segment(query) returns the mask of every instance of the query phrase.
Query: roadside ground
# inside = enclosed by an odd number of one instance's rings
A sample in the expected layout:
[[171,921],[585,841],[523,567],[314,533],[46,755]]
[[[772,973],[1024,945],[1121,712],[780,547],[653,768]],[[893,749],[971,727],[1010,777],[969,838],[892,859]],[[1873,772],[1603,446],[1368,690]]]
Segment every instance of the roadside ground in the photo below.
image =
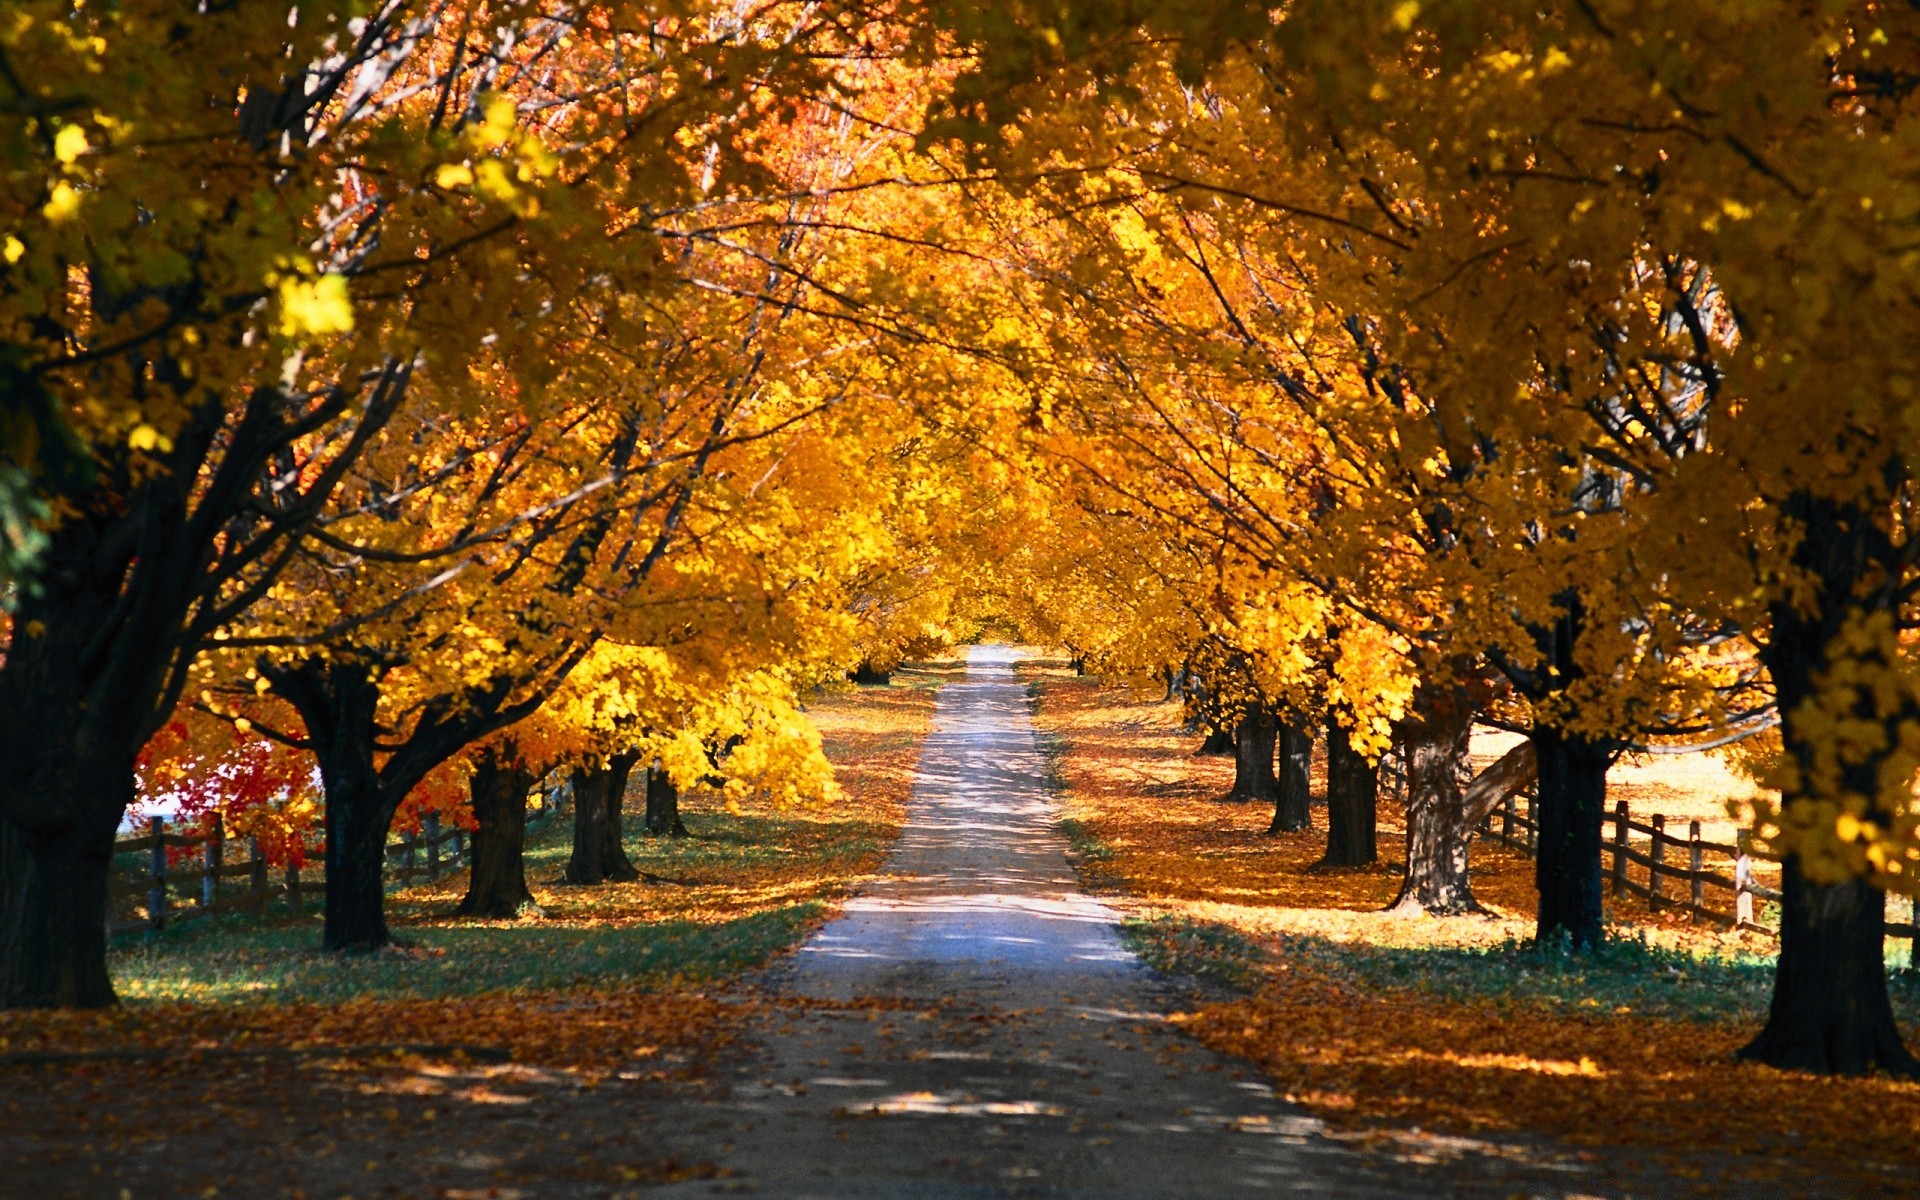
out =
[[[1679,1178],[1697,1177],[1702,1195],[1765,1185],[1773,1194],[1912,1195],[1920,1131],[1920,1083],[1808,1077],[1735,1062],[1731,1056],[1762,1022],[1771,986],[1771,944],[1753,935],[1731,937],[1665,917],[1623,910],[1603,954],[1571,958],[1532,952],[1532,861],[1499,846],[1475,843],[1472,884],[1491,917],[1392,917],[1379,911],[1397,894],[1405,840],[1400,811],[1383,801],[1378,868],[1333,874],[1308,871],[1325,846],[1325,807],[1316,807],[1313,832],[1267,837],[1270,812],[1220,801],[1231,781],[1232,760],[1193,756],[1198,739],[1181,731],[1179,706],[1073,675],[1064,662],[1037,658],[1022,666],[1087,886],[1129,915],[1126,932],[1147,961],[1230,989],[1179,1017],[1185,1029],[1210,1047],[1254,1061],[1282,1093],[1351,1138],[1434,1143],[1434,1136],[1542,1136],[1567,1145],[1644,1152],[1647,1166]],[[1912,1043],[1920,1034],[1920,984],[1896,978],[1896,1009]]]
[[406,947],[347,959],[318,952],[318,917],[237,918],[118,942],[111,963],[124,1003],[103,1013],[0,1012],[0,1068],[9,1076],[0,1144],[8,1194],[53,1196],[516,1197],[537,1186],[612,1189],[715,1174],[713,1163],[681,1160],[637,1119],[647,1105],[702,1089],[758,999],[726,993],[726,982],[806,938],[880,863],[899,828],[938,687],[957,667],[940,663],[899,674],[889,689],[843,689],[808,702],[847,799],[825,810],[781,810],[748,801],[737,815],[695,792],[683,805],[690,838],[628,837],[629,856],[655,881],[577,889],[558,884],[571,833],[565,818],[543,822],[530,841],[527,872],[543,914],[509,922],[467,922],[448,915],[464,889],[464,874],[390,897],[390,922]]

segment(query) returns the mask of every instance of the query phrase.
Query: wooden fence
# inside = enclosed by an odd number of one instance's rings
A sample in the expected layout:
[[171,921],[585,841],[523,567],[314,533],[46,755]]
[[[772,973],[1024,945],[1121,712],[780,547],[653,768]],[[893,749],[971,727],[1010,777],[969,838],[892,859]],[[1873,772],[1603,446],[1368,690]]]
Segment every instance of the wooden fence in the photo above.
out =
[[[303,870],[288,864],[276,879],[255,839],[228,839],[217,813],[207,834],[187,835],[169,832],[165,818],[153,817],[145,834],[115,841],[115,854],[146,855],[147,873],[110,884],[107,929],[109,934],[153,930],[230,910],[263,911],[272,898],[284,895],[290,912],[301,913],[308,893],[324,896],[324,871],[311,866]],[[424,816],[422,831],[386,845],[386,879],[403,887],[420,880],[432,882],[465,864],[468,850],[462,829],[441,830],[437,816]],[[144,917],[131,920],[117,919],[115,900],[131,895],[144,895]],[[198,848],[199,864],[182,871],[171,867],[169,849]],[[180,902],[172,892],[197,881],[197,902]],[[229,847],[246,849],[244,858],[229,852]],[[246,881],[235,888],[230,880]]]
[[[1646,900],[1650,912],[1682,912],[1692,919],[1778,938],[1778,928],[1757,918],[1755,901],[1779,903],[1782,893],[1755,880],[1753,863],[1778,861],[1751,848],[1749,832],[1740,830],[1734,846],[1702,839],[1700,821],[1689,821],[1684,835],[1669,827],[1665,815],[1654,814],[1645,821],[1635,819],[1623,799],[1603,821],[1602,864],[1612,897],[1617,901],[1631,896]],[[1536,852],[1538,834],[1533,787],[1509,798],[1480,823],[1479,834],[1531,856]],[[1909,942],[1907,961],[1912,962],[1919,922],[1910,908],[1908,922],[1887,922],[1886,937]],[[1707,903],[1710,888],[1714,896],[1730,898],[1730,908]],[[1635,878],[1629,867],[1639,867],[1645,882]],[[1643,835],[1644,850],[1635,845],[1635,834]]]

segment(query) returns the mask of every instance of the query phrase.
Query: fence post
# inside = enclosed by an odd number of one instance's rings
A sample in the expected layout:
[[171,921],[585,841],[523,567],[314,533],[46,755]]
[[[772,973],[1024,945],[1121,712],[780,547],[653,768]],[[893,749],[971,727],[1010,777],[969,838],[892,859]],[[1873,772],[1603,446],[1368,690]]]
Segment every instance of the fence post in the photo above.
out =
[[218,900],[219,877],[223,861],[224,825],[220,813],[212,813],[209,835],[204,850],[204,863],[202,881],[202,905],[210,912]]
[[257,836],[248,838],[250,861],[249,887],[251,904],[258,911],[264,913],[268,899],[268,868]]
[[1537,854],[1539,817],[1538,812],[1537,787],[1535,791],[1526,793],[1527,807],[1527,825],[1525,833],[1525,844],[1529,854]]
[[402,837],[402,864],[400,872],[400,880],[403,887],[410,886],[414,878],[416,867],[416,851],[418,840],[417,833],[409,832]]
[[1613,897],[1617,899],[1625,895],[1628,839],[1628,802],[1620,799],[1616,804],[1614,814],[1613,862],[1611,876],[1611,889]]
[[1668,837],[1665,831],[1665,819],[1663,815],[1656,814],[1651,819],[1653,830],[1651,852],[1652,865],[1649,870],[1650,911],[1659,912],[1663,905],[1663,880]]
[[423,827],[426,851],[426,870],[429,883],[437,882],[440,872],[440,842],[441,834],[438,815],[434,813],[427,813],[423,818]]
[[286,869],[285,882],[287,903],[290,914],[296,917],[304,916],[304,907],[299,866],[294,856],[290,853]]
[[156,816],[150,820],[150,831],[153,841],[150,857],[151,873],[148,901],[149,918],[154,929],[158,930],[164,926],[166,917],[167,895],[167,849],[165,845],[165,818]]
[[457,826],[451,834],[452,864],[455,868],[464,864],[464,831]]
[[1736,928],[1748,926],[1754,922],[1753,908],[1751,846],[1751,832],[1741,828],[1736,834],[1737,854],[1735,865],[1736,903]]
[[1704,882],[1701,876],[1704,869],[1704,853],[1701,841],[1701,823],[1697,820],[1691,820],[1689,826],[1689,862],[1691,875],[1691,893],[1692,919],[1698,921],[1704,908]]
[[1503,800],[1501,808],[1502,823],[1501,840],[1507,846],[1512,847],[1512,830],[1514,813],[1516,801],[1514,796],[1510,794]]

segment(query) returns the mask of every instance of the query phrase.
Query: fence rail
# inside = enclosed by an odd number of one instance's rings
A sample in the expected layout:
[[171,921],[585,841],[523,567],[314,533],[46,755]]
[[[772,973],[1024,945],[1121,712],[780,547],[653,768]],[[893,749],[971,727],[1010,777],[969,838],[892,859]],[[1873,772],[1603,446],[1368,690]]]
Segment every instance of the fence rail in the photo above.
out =
[[[1614,899],[1633,896],[1647,901],[1649,912],[1682,912],[1694,919],[1777,938],[1779,930],[1756,919],[1755,899],[1779,903],[1782,893],[1754,879],[1754,861],[1775,862],[1774,857],[1752,850],[1749,833],[1740,830],[1734,846],[1702,839],[1700,821],[1689,821],[1684,836],[1668,830],[1666,817],[1657,813],[1645,821],[1635,820],[1626,801],[1619,801],[1603,821],[1612,823],[1611,837],[1602,837],[1602,861]],[[1531,788],[1509,797],[1480,823],[1478,835],[1532,856],[1536,853],[1539,833]],[[1910,914],[1908,922],[1886,922],[1886,938],[1908,942],[1908,961],[1913,961],[1916,939],[1920,937],[1920,919]],[[1707,889],[1731,894],[1731,911],[1707,903]],[[1629,865],[1641,867],[1647,876],[1644,885],[1629,874]],[[1646,837],[1644,852],[1631,841],[1636,832]],[[1725,859],[1725,870],[1708,858]]]
[[[287,864],[282,879],[275,880],[256,838],[229,839],[217,813],[206,834],[171,833],[164,817],[152,818],[145,833],[115,841],[114,854],[148,854],[148,873],[118,880],[109,886],[110,899],[144,894],[144,916],[133,920],[118,919],[110,902],[106,925],[108,935],[151,930],[235,910],[263,911],[273,898],[284,896],[291,912],[302,913],[306,894],[325,895],[324,871]],[[384,878],[405,887],[417,881],[433,882],[467,864],[469,849],[462,829],[442,830],[436,815],[423,817],[421,833],[406,835],[385,847]],[[199,849],[200,863],[184,870],[171,867],[169,849]],[[172,893],[177,886],[198,880],[198,902],[179,903]],[[227,895],[222,881],[245,878],[245,888]],[[244,859],[228,853],[229,847],[245,847]]]

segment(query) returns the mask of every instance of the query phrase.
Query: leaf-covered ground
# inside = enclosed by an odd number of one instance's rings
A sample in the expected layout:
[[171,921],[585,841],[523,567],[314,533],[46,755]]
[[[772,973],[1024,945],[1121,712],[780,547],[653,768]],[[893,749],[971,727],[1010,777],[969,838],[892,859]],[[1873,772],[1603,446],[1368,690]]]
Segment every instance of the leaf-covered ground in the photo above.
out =
[[[1496,916],[1447,919],[1393,917],[1377,911],[1396,895],[1404,846],[1397,810],[1383,804],[1379,870],[1329,874],[1308,871],[1324,846],[1324,807],[1313,833],[1266,837],[1267,812],[1221,802],[1232,775],[1231,760],[1192,757],[1198,739],[1181,732],[1178,707],[1075,676],[1054,662],[1027,667],[1083,876],[1132,914],[1128,936],[1148,960],[1225,986],[1180,1020],[1202,1042],[1259,1063],[1280,1090],[1348,1133],[1394,1140],[1417,1130],[1643,1149],[1651,1162],[1711,1194],[1763,1185],[1787,1194],[1911,1194],[1920,1135],[1920,1085],[1883,1080],[1824,1080],[1733,1062],[1732,1052],[1758,1029],[1771,987],[1771,945],[1628,910],[1602,955],[1576,958],[1535,953],[1525,944],[1532,928],[1531,861],[1497,847],[1475,845],[1474,888]],[[1911,1042],[1920,1040],[1920,987],[1906,976],[1895,981],[1896,1004]]]
[[535,829],[528,872],[543,914],[511,922],[466,923],[448,914],[464,888],[462,875],[392,897],[391,919],[406,947],[349,959],[317,952],[318,920],[279,914],[120,940],[111,963],[124,1004],[108,1013],[0,1013],[0,1067],[7,1075],[0,1160],[10,1164],[5,1193],[41,1196],[517,1196],[537,1183],[610,1189],[715,1173],[711,1163],[682,1160],[647,1137],[645,1111],[672,1091],[698,1090],[758,998],[728,990],[727,979],[797,943],[878,863],[899,826],[943,668],[902,673],[888,689],[848,689],[810,702],[847,799],[827,810],[786,812],[748,804],[738,816],[697,795],[685,807],[688,839],[628,838],[635,865],[660,881],[582,889],[558,884],[570,830],[564,813]]

